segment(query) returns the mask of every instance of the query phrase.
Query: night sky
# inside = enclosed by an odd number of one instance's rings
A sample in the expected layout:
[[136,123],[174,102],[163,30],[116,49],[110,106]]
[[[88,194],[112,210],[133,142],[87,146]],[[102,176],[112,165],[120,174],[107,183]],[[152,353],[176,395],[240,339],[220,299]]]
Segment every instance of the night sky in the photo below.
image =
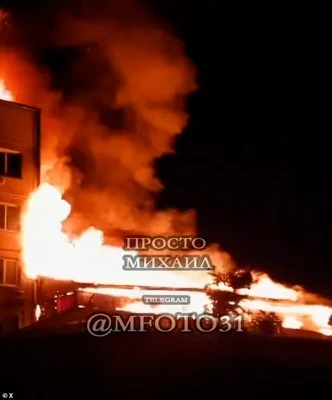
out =
[[[332,253],[330,176],[331,122],[330,118],[332,70],[328,13],[300,5],[285,5],[279,2],[253,1],[195,1],[159,1],[154,7],[156,12],[173,26],[177,35],[186,42],[187,53],[199,69],[199,91],[192,96],[189,103],[190,123],[176,144],[177,153],[158,161],[157,165],[160,176],[166,187],[160,197],[160,206],[197,209],[200,234],[211,241],[220,243],[225,250],[232,254],[239,265],[262,269],[283,282],[305,285],[309,289],[330,295],[329,282],[332,278]],[[44,60],[60,82],[68,61],[65,57],[62,61],[45,55]],[[29,3],[30,16],[44,12]],[[22,17],[27,8],[22,12],[16,4],[16,15]]]
[[328,284],[332,277],[331,268],[332,255],[331,250],[330,137],[331,77],[331,62],[329,47],[329,36],[322,15],[316,18],[315,11],[281,4],[253,1],[228,2],[218,6],[209,4],[196,8],[190,15],[172,10],[182,35],[188,45],[188,52],[199,67],[201,90],[190,100],[191,120],[186,133],[179,139],[177,156],[165,160],[162,176],[167,186],[166,195],[175,204],[188,205],[198,210],[201,233],[221,243],[241,265],[260,267],[279,279],[306,285],[310,288],[331,293]]
[[165,195],[173,203],[198,209],[200,232],[204,235],[221,243],[240,264],[264,269],[280,280],[302,284],[314,290],[321,290],[330,295],[329,281],[332,277],[331,267],[332,255],[330,178],[331,174],[331,118],[331,78],[330,35],[326,28],[328,24],[317,10],[278,3],[252,0],[239,2],[206,2],[189,13],[173,9],[171,13],[188,47],[189,54],[199,67],[201,89],[190,101],[191,120],[188,129],[178,142],[176,156],[164,161],[162,176],[167,187]]

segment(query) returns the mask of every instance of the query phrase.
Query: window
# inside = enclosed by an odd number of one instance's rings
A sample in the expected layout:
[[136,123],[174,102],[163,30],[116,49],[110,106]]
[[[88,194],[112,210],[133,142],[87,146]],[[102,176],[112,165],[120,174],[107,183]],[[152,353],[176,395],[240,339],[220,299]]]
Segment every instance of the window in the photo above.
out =
[[16,232],[20,230],[20,207],[8,204],[6,204],[0,203],[0,229],[12,231],[16,231]]
[[22,154],[17,152],[13,152],[4,150],[0,150],[0,176],[2,176],[21,179],[22,177]]
[[8,285],[17,286],[19,283],[19,270],[17,261],[8,259],[1,259],[0,257],[0,285]]

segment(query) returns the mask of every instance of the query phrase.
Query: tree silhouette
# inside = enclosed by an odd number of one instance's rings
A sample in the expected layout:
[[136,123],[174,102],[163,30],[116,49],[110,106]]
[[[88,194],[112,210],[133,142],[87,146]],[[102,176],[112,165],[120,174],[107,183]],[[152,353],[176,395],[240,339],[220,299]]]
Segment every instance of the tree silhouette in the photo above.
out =
[[213,278],[213,282],[215,285],[224,284],[224,290],[221,290],[213,288],[207,288],[207,293],[211,300],[212,304],[212,314],[217,317],[221,317],[227,315],[232,315],[236,316],[242,314],[242,310],[239,304],[239,302],[247,296],[240,295],[236,292],[242,288],[249,288],[253,281],[250,271],[242,269],[227,274],[214,271],[212,274]]
[[281,318],[275,313],[271,312],[267,312],[259,311],[253,315],[253,318],[249,326],[249,330],[254,333],[260,334],[268,336],[272,336],[276,334],[280,331],[282,322]]
[[[214,285],[218,285],[223,284],[223,288],[217,289],[214,287],[207,287],[207,293],[211,300],[212,304],[212,313],[215,317],[219,318],[226,315],[235,316],[243,315],[246,311],[241,308],[240,302],[248,297],[238,293],[240,289],[249,288],[254,281],[252,275],[248,269],[240,269],[227,274],[214,271],[212,274]],[[280,331],[282,321],[276,313],[259,311],[257,312],[251,313],[251,319],[250,323],[246,323],[249,332],[270,336],[274,335]]]
[[217,285],[221,283],[234,289],[235,291],[242,288],[249,288],[253,282],[253,278],[251,272],[247,269],[240,269],[230,273],[225,273],[213,271],[211,274],[213,278],[213,283]]

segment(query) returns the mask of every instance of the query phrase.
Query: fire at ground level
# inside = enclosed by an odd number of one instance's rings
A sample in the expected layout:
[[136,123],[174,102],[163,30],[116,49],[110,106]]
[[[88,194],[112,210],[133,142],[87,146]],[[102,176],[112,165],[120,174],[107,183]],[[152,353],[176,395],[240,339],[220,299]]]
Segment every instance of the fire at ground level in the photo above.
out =
[[[327,338],[332,338],[331,318],[332,310],[328,305],[322,306],[315,304],[305,304],[290,300],[268,298],[252,294],[248,296],[234,293],[226,290],[217,290],[213,288],[198,289],[188,288],[178,288],[174,289],[162,287],[150,286],[135,287],[128,285],[92,285],[73,282],[59,281],[51,279],[38,278],[36,291],[38,303],[36,310],[36,319],[47,321],[45,326],[52,327],[52,321],[61,326],[62,317],[69,319],[69,325],[76,324],[80,321],[86,321],[86,316],[94,312],[101,311],[109,313],[124,312],[138,314],[152,314],[156,315],[166,313],[174,314],[178,313],[190,315],[207,314],[218,316],[232,313],[235,308],[248,324],[262,319],[261,312],[265,313],[265,317],[274,314],[280,319],[273,325],[276,325],[275,333],[281,335],[304,337],[308,336]],[[190,296],[191,303],[186,305],[170,304],[161,304],[157,305],[143,304],[141,296],[159,296],[162,295],[169,295]],[[213,305],[217,294],[218,308]],[[226,306],[236,303],[236,308]],[[73,314],[68,316],[68,311]]]
[[[180,398],[215,395],[248,396],[252,393],[265,396],[271,393],[283,396],[291,389],[299,391],[299,385],[314,389],[323,388],[330,383],[332,344],[329,337],[318,335],[328,340],[315,340],[313,331],[307,339],[303,339],[307,331],[283,329],[279,336],[254,335],[233,330],[227,333],[203,333],[195,331],[188,334],[177,331],[167,334],[153,330],[146,333],[114,333],[102,338],[91,336],[86,330],[86,322],[91,315],[97,312],[113,312],[119,315],[130,315],[121,310],[133,299],[96,292],[122,290],[122,295],[131,288],[93,287],[72,282],[60,282],[55,280],[43,279],[39,286],[40,294],[46,295],[45,300],[49,300],[49,317],[20,331],[17,335],[0,341],[0,357],[5,367],[3,377],[7,391],[13,392],[17,398],[54,399],[67,399],[76,398],[85,399],[120,396],[125,399]],[[20,369],[15,361],[20,358]],[[296,333],[303,337],[290,337]]]
[[[211,306],[211,296],[222,297],[213,303],[214,308],[218,302],[218,309],[224,305],[228,308],[233,301],[226,299],[227,293],[242,296],[236,299],[234,309],[238,305],[241,310],[251,317],[259,311],[277,314],[282,317],[283,327],[309,330],[328,336],[332,334],[330,319],[332,311],[329,301],[307,293],[300,288],[288,288],[271,280],[268,276],[261,274],[255,277],[255,282],[248,288],[237,288],[236,294],[231,285],[227,286],[223,283],[212,284],[212,276],[206,271],[193,271],[190,275],[184,271],[147,271],[143,272],[133,271],[129,273],[122,268],[124,255],[142,256],[136,252],[131,253],[126,251],[121,247],[106,245],[103,231],[90,227],[78,237],[73,237],[63,228],[63,224],[71,214],[71,205],[63,199],[62,192],[51,184],[41,184],[37,190],[30,196],[22,225],[22,256],[27,276],[31,278],[46,277],[61,281],[85,282],[83,292],[88,293],[96,299],[96,294],[124,299],[116,308],[119,310],[137,313],[184,312],[202,313]],[[154,294],[161,284],[165,292],[172,288],[185,295],[190,291],[191,303],[188,307],[176,309],[174,305],[169,309],[161,305],[152,308],[141,301],[143,295]],[[44,307],[44,302],[36,301],[39,306],[38,315]],[[222,265],[221,259],[213,261],[217,265]],[[98,282],[98,286],[89,285],[89,282]],[[207,284],[210,295],[203,289]],[[51,301],[53,308],[55,299],[53,295]],[[217,255],[210,249],[211,257]],[[75,288],[83,289],[78,283]],[[60,290],[61,294],[66,293]]]
[[[156,314],[163,312],[210,312],[211,301],[206,291],[200,289],[207,283],[208,274],[199,281],[165,271],[154,272],[128,276],[121,267],[124,254],[128,254],[121,248],[106,244],[104,232],[91,227],[74,239],[63,227],[71,213],[71,205],[62,198],[62,190],[48,183],[42,183],[29,197],[22,221],[21,240],[22,259],[27,278],[35,278],[39,276],[47,276],[59,280],[55,285],[60,285],[60,281],[71,279],[77,281],[106,283],[131,284],[132,286],[77,287],[80,296],[93,298],[93,302],[101,298],[112,300],[116,310],[135,312],[152,312]],[[327,300],[320,301],[317,296],[312,303],[303,299],[303,294],[307,299],[307,294],[280,285],[265,277],[248,289],[237,290],[237,306],[247,314],[251,316],[257,312],[276,313],[281,316],[283,326],[299,331],[305,329],[328,336],[332,334],[330,323],[331,308]],[[163,282],[168,287],[176,287],[178,295],[182,287],[184,296],[190,293],[191,303],[186,309],[175,309],[174,304],[171,311],[163,306],[152,307],[141,302],[142,295],[155,294],[158,288],[154,286]],[[230,298],[234,291],[232,287],[219,286],[217,287],[209,286],[210,295],[219,292],[218,306],[231,305]],[[0,80],[0,97],[10,102],[14,98]],[[36,316],[45,310],[44,299],[38,293],[36,300]],[[59,304],[55,305],[57,293],[45,302],[51,305],[52,311],[59,311]],[[142,288],[146,284],[151,284],[150,288]],[[160,288],[160,294],[168,290]],[[190,286],[190,290],[183,286]],[[61,289],[57,292],[64,293]],[[65,302],[60,299],[60,304]]]

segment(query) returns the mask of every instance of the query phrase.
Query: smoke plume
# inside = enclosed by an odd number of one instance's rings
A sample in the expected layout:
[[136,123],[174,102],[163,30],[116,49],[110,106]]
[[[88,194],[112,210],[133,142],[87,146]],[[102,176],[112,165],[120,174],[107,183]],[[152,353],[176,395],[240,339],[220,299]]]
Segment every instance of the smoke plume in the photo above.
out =
[[[56,25],[51,38],[52,44],[59,47],[80,46],[84,51],[79,63],[73,67],[71,76],[84,81],[84,90],[72,89],[69,97],[64,98],[62,93],[51,91],[49,77],[24,55],[8,49],[0,54],[0,72],[14,94],[16,101],[40,107],[43,113],[42,166],[42,178],[62,188],[65,198],[72,204],[72,216],[67,222],[66,229],[79,233],[91,225],[102,230],[111,237],[120,237],[127,234],[146,235],[195,235],[195,215],[193,211],[182,213],[176,210],[159,211],[155,207],[156,196],[163,187],[155,172],[154,163],[157,158],[172,152],[175,139],[185,129],[188,119],[186,108],[187,97],[197,89],[195,67],[186,55],[183,43],[173,35],[170,29],[156,22],[155,18],[134,3],[115,1],[101,7],[85,5],[79,9],[67,7],[56,20]],[[232,263],[230,258],[217,250],[212,250],[216,255],[228,265]]]

